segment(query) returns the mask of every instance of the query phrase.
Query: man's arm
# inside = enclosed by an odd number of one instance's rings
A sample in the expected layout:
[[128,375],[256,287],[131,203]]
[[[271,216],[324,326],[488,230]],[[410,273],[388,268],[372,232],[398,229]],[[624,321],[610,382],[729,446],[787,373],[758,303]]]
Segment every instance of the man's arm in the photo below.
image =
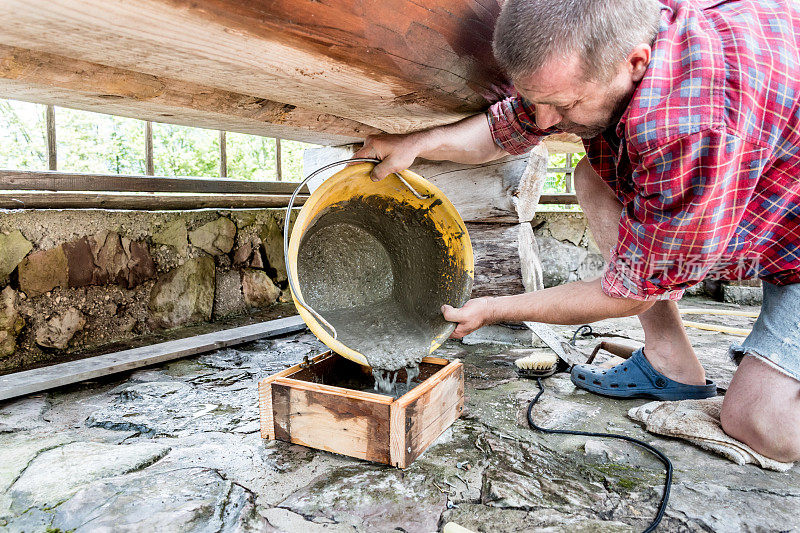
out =
[[603,292],[599,278],[591,281],[578,281],[538,291],[510,296],[477,298],[469,301],[460,309],[445,305],[442,310],[445,319],[459,324],[451,337],[460,338],[485,325],[505,321],[511,322],[530,321],[557,324],[581,324],[611,318],[635,315],[644,312],[654,304],[655,300],[644,301],[610,297]]
[[433,160],[445,160],[468,164],[479,164],[494,160],[509,154],[494,142],[486,113],[481,113],[452,124],[404,135],[385,135],[371,136],[366,139],[363,147],[353,157],[368,157],[382,159],[381,163],[375,166],[372,175],[374,180],[382,179],[391,173],[409,168],[417,157]]

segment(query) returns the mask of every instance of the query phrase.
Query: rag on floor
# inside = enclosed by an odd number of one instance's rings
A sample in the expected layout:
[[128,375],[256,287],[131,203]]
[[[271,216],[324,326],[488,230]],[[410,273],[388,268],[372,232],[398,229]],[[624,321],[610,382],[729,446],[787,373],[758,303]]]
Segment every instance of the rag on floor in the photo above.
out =
[[727,435],[721,427],[720,414],[723,396],[698,400],[664,401],[653,401],[628,411],[629,417],[644,424],[647,431],[657,434],[684,439],[703,448],[723,456],[740,465],[751,463],[766,469],[784,472],[792,468],[794,463],[786,463],[773,460],[758,453],[745,444]]

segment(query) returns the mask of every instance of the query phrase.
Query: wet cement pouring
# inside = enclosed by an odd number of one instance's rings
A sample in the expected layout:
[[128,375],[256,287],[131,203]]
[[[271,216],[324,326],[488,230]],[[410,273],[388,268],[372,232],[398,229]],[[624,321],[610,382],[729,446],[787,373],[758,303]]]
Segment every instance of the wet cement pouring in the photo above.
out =
[[397,382],[400,372],[396,371],[383,370],[373,368],[372,372],[375,382],[373,389],[377,392],[389,395],[396,399],[402,396],[414,388],[418,384],[414,380],[420,374],[419,363],[415,365],[405,368],[406,376],[405,381]]
[[[391,394],[398,393],[397,370],[408,369],[409,376],[415,372],[422,358],[428,355],[433,339],[452,330],[453,325],[445,321],[439,310],[444,303],[460,307],[467,299],[472,286],[469,276],[451,257],[441,235],[427,213],[438,205],[436,200],[427,209],[418,209],[390,198],[370,195],[333,205],[321,213],[306,232],[299,248],[297,269],[300,288],[305,299],[334,326],[342,343],[363,354],[373,369],[378,391]],[[410,388],[412,380],[407,380],[405,390]]]

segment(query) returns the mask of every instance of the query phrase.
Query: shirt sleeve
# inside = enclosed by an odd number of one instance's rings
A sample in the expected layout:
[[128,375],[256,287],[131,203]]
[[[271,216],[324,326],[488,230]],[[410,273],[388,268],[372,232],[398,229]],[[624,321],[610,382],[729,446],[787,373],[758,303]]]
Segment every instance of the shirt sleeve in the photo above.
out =
[[537,128],[534,120],[535,116],[533,105],[520,96],[513,96],[500,101],[492,105],[487,112],[492,137],[495,143],[509,153],[513,155],[527,153],[540,143],[543,137],[556,131],[552,129],[544,130]]
[[618,241],[611,253],[611,260],[601,280],[604,292],[609,296],[643,300],[680,299],[685,289],[701,281],[714,266],[728,255],[742,252],[746,244],[740,237],[732,241],[757,182],[763,162],[761,149],[723,131],[709,129],[678,138],[640,156],[632,175],[637,195],[624,208],[620,218]]

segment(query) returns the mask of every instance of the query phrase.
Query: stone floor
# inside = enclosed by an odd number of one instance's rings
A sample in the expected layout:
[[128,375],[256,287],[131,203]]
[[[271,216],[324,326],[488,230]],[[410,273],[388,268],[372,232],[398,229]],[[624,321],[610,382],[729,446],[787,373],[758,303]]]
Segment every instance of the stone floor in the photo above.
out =
[[[256,381],[324,348],[308,333],[215,352],[103,380],[88,382],[0,405],[0,531],[156,531],[431,532],[451,520],[476,531],[637,531],[647,526],[661,495],[662,471],[657,460],[623,442],[535,433],[526,427],[523,410],[536,391],[535,382],[517,378],[512,365],[519,348],[531,345],[527,331],[493,328],[474,335],[465,343],[450,341],[437,353],[464,360],[467,381],[465,414],[409,468],[404,471],[283,443],[262,441],[258,433]],[[534,413],[540,425],[621,432],[656,444],[674,461],[675,475],[670,504],[659,531],[794,531],[800,522],[800,467],[783,474],[734,464],[686,443],[650,435],[625,416],[626,410],[644,401],[616,402],[576,390],[564,373],[546,380],[547,393]],[[724,388],[735,370],[726,357],[727,345],[737,337],[692,329],[691,334],[711,378]],[[595,331],[642,339],[635,319],[617,319],[595,324]],[[705,321],[747,327],[752,319],[706,317]],[[736,307],[685,300],[683,307]]]

